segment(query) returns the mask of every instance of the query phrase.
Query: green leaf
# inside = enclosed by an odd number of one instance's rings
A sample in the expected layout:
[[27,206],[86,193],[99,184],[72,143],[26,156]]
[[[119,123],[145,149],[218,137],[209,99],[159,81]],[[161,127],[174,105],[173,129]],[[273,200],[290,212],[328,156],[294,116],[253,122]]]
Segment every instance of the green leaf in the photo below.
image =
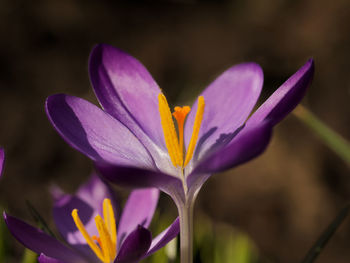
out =
[[170,263],[171,262],[175,262],[177,255],[177,248],[178,238],[176,237],[168,243],[165,247],[165,253]]
[[309,263],[314,262],[314,261],[322,251],[325,246],[338,228],[347,216],[349,211],[350,205],[348,205],[340,211],[336,217],[331,223],[324,231],[318,239],[311,248],[307,254],[302,262],[303,263]]
[[232,247],[231,254],[229,258],[233,261],[231,262],[240,263],[248,263],[252,261],[253,254],[254,254],[251,241],[248,238],[248,237],[240,233],[235,234],[235,239],[230,242],[230,246]]
[[44,219],[43,218],[35,208],[29,201],[26,201],[26,204],[28,208],[31,215],[35,221],[38,227],[46,233],[50,235],[55,238],[56,238],[55,236]]
[[[170,263],[177,262],[178,256],[179,256],[177,252],[178,238],[176,238],[170,242],[164,247],[159,250],[150,257],[149,258],[144,260],[145,262],[152,263]],[[163,216],[164,214],[163,213],[161,218],[161,214],[157,209],[154,215],[151,226],[152,232],[156,233],[157,234],[161,233],[163,230],[169,226],[169,222],[173,221],[172,220],[169,216]]]
[[163,248],[159,250],[154,254],[153,255],[149,260],[150,263],[159,263],[164,262],[164,263],[168,262],[168,258],[165,252],[165,249]]
[[37,261],[37,254],[34,252],[28,249],[25,249],[22,260],[21,262],[24,263],[36,263]]
[[350,143],[340,135],[334,131],[325,124],[306,108],[300,105],[292,112],[322,139],[321,140],[349,165],[350,165]]

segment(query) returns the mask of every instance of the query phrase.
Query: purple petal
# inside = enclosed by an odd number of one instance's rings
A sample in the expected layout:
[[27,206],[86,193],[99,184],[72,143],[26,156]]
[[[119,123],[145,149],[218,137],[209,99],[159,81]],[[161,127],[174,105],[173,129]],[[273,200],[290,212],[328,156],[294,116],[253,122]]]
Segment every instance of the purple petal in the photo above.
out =
[[98,236],[98,231],[97,231],[94,218],[98,215],[103,215],[103,202],[104,198],[109,198],[113,202],[115,208],[115,198],[110,188],[95,175],[92,175],[89,181],[80,187],[75,196],[67,195],[63,195],[58,199],[56,199],[53,210],[53,214],[56,225],[63,238],[73,247],[79,250],[88,257],[92,258],[96,257],[87,244],[85,239],[77,228],[72,218],[71,214],[73,209],[78,209],[78,214],[90,236],[94,235]]
[[107,112],[122,122],[132,131],[139,133],[139,127],[158,145],[165,149],[165,145],[163,137],[163,132],[159,116],[158,107],[158,96],[160,90],[157,84],[144,66],[136,59],[117,48],[104,44],[99,44],[93,50],[90,56],[89,69],[91,81],[96,95],[100,103]]
[[82,199],[101,215],[103,212],[103,207],[102,203],[105,198],[109,198],[112,202],[113,206],[116,210],[115,212],[119,213],[120,208],[116,197],[114,192],[109,185],[102,180],[97,174],[93,173],[90,178],[86,183],[79,187],[76,193],[76,196]]
[[313,77],[314,71],[314,63],[313,59],[309,59],[300,69],[278,88],[257,110],[248,120],[247,123],[248,126],[262,121],[265,119],[269,119],[273,125],[277,124],[281,120],[296,107],[303,97],[307,89],[310,85]]
[[38,262],[41,263],[67,263],[69,262],[64,262],[60,260],[55,259],[50,257],[45,256],[47,255],[41,254],[38,259]]
[[132,191],[125,205],[123,210],[118,228],[118,244],[122,244],[123,240],[133,231],[140,225],[146,228],[150,225],[153,216],[158,202],[159,196],[159,190],[155,188],[151,188],[149,189],[144,189],[136,190]]
[[144,147],[136,137],[125,126],[108,114],[89,102],[79,98],[62,94],[50,96],[46,102],[46,111],[49,118],[54,127],[67,142],[74,148],[80,151],[93,160],[110,162],[110,163],[122,165],[129,165],[143,167],[154,167],[152,159]]
[[145,256],[146,257],[150,256],[152,254],[163,247],[174,238],[179,234],[180,228],[179,222],[179,218],[177,218],[168,228],[161,232],[158,236],[154,238],[151,244],[150,248]]
[[267,121],[263,122],[259,123],[253,127],[246,127],[226,146],[214,152],[203,158],[193,172],[188,177],[187,181],[190,189],[193,184],[200,185],[205,182],[198,183],[197,181],[204,177],[208,178],[208,174],[225,170],[246,162],[259,155],[266,149],[270,139],[272,131],[272,125]]
[[49,186],[49,191],[51,195],[54,200],[58,200],[66,195],[66,194],[58,185],[54,184],[53,184]]
[[5,156],[4,149],[2,148],[0,148],[0,176],[1,176],[3,171],[4,165]]
[[4,212],[4,218],[8,228],[14,237],[26,247],[31,250],[39,254],[43,253],[48,256],[62,261],[67,263],[71,263],[86,262],[81,256],[55,239],[40,230],[35,228],[24,222],[14,217],[8,215]]
[[[244,63],[231,67],[222,74],[200,94],[205,98],[205,106],[203,118],[199,134],[194,160],[201,158],[203,153],[211,147],[221,135],[227,135],[233,133],[238,127],[242,125],[250,113],[257,101],[260,94],[263,83],[263,72],[259,65],[252,63]],[[192,134],[193,125],[197,109],[197,101],[193,106],[186,122],[185,131],[185,140],[187,146],[189,142]]]
[[151,234],[148,230],[141,226],[138,226],[135,230],[128,235],[122,245],[118,253],[115,263],[133,263],[137,262],[144,256],[151,244],[152,239]]
[[168,175],[158,171],[148,170],[132,167],[112,166],[108,164],[102,163],[95,163],[96,169],[100,171],[101,175],[109,181],[118,185],[135,188],[142,188],[153,187],[157,188],[170,195],[171,195],[175,192],[180,195],[183,195],[183,190],[181,182],[178,178]]

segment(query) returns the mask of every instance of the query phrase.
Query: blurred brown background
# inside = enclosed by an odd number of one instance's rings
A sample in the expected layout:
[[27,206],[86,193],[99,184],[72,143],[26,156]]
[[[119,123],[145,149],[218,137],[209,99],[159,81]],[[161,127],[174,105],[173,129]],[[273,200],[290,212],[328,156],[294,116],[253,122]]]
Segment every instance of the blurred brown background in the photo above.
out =
[[[90,173],[92,166],[89,160],[68,146],[51,127],[44,112],[44,98],[55,93],[68,93],[96,102],[89,83],[87,64],[90,49],[97,43],[109,43],[125,50],[143,62],[173,103],[190,103],[198,93],[220,73],[231,65],[246,61],[255,61],[262,66],[265,76],[263,99],[269,95],[310,57],[315,58],[316,70],[314,81],[303,103],[338,132],[349,139],[350,125],[349,113],[350,85],[350,2],[346,0],[302,0],[172,1],[88,1],[78,0],[26,1],[0,0],[0,145],[6,149],[7,157],[5,173],[0,185],[0,203],[14,215],[30,218],[25,207],[25,200],[30,200],[48,221],[51,217],[48,186],[55,182],[68,191],[73,191]],[[272,141],[266,153],[254,161],[210,179],[203,188],[196,206],[197,212],[205,213],[215,222],[224,222],[244,230],[256,243],[262,256],[274,262],[292,263],[301,259],[317,237],[336,214],[350,199],[350,169],[307,128],[293,116],[289,117],[277,127]],[[341,227],[317,261],[343,263],[350,261],[350,218]],[[11,238],[10,244],[20,253],[21,247]],[[169,205],[170,199],[162,197],[162,205]]]

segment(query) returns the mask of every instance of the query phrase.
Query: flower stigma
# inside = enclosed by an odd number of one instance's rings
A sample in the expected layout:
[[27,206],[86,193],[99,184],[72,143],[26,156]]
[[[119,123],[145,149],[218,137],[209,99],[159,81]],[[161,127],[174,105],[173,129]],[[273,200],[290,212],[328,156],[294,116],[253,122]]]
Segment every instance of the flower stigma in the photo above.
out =
[[76,226],[83,236],[87,243],[98,258],[104,263],[109,263],[113,262],[116,256],[117,252],[117,234],[115,218],[113,208],[110,199],[105,198],[103,202],[103,219],[99,214],[95,218],[95,223],[100,237],[94,236],[90,236],[88,233],[79,217],[77,208],[72,211],[72,216]]
[[[158,96],[159,108],[160,116],[165,140],[169,155],[173,165],[176,167],[185,168],[186,166],[192,158],[197,141],[200,128],[203,117],[205,104],[204,97],[199,95],[198,99],[198,105],[194,123],[193,128],[191,139],[188,145],[188,148],[184,150],[184,125],[185,119],[191,109],[189,106],[179,107],[175,107],[173,113],[171,113],[169,106],[164,94],[160,93]],[[177,122],[178,132],[178,137],[177,135],[172,117],[173,115]],[[184,159],[184,153],[186,154]]]

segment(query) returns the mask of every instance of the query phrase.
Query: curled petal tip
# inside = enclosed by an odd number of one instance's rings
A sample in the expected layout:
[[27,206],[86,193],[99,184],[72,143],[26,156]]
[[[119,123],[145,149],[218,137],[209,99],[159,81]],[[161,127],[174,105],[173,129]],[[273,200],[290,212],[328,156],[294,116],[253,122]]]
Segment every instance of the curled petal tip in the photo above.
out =
[[136,229],[128,235],[122,244],[119,251],[115,262],[137,262],[141,260],[148,250],[151,244],[152,238],[150,231],[140,225]]
[[314,69],[314,59],[313,58],[309,58],[306,63],[305,65],[309,67],[313,72]]
[[313,77],[315,64],[314,66],[314,60],[313,58],[309,58],[306,62],[299,70],[299,71],[301,75],[305,75],[305,78],[309,78],[310,80],[309,79],[310,83]]
[[308,60],[308,62],[314,64],[314,61],[313,57],[310,57]]
[[314,62],[312,58],[311,58],[298,70],[281,85],[251,116],[248,120],[247,123],[248,126],[262,121],[265,119],[270,119],[273,125],[275,125],[288,115],[300,102],[304,96],[312,81],[314,73]]

